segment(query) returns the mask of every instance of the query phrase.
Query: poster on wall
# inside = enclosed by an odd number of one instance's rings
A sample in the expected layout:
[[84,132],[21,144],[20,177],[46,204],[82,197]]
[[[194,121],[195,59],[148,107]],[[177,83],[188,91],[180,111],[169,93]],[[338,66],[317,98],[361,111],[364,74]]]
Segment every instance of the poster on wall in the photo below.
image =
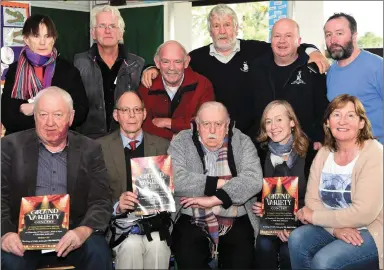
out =
[[0,3],[1,11],[0,9],[1,17],[1,31],[2,35],[0,36],[1,40],[1,88],[3,88],[6,73],[8,69],[9,65],[18,60],[19,55],[21,50],[24,45],[22,34],[22,29],[24,24],[26,20],[30,15],[30,3],[23,3],[3,1]]
[[271,34],[272,28],[275,22],[282,18],[287,18],[288,16],[288,1],[269,1],[269,43],[271,40]]

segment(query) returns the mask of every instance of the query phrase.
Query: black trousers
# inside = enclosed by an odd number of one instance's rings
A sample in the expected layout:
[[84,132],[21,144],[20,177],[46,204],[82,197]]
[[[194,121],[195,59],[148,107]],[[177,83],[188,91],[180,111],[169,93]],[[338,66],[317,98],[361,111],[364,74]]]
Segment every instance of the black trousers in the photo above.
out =
[[283,242],[276,236],[270,236],[258,235],[256,242],[255,269],[279,269],[290,270],[291,268],[290,258],[288,246],[288,242]]
[[[209,247],[209,241],[205,232],[199,227],[191,223],[191,217],[187,215],[181,215],[174,227],[172,234],[172,239],[173,243],[171,248],[176,260],[179,269],[210,269],[208,264],[211,260],[211,253]],[[219,268],[226,269],[253,269],[253,264],[255,251],[254,248],[254,231],[247,215],[236,218],[231,229],[223,236],[219,236],[218,254],[219,252]]]

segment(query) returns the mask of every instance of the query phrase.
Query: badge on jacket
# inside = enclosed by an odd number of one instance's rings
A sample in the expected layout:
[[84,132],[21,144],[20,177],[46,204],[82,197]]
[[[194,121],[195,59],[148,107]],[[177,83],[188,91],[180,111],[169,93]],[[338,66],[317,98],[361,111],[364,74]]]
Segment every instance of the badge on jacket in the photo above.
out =
[[296,80],[291,83],[292,84],[306,84],[301,78],[301,71],[298,71],[297,77]]

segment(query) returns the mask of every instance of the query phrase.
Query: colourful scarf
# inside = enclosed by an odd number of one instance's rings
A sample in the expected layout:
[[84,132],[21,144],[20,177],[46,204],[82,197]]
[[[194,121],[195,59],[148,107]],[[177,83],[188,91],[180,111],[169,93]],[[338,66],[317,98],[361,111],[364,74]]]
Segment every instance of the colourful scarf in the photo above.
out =
[[[20,53],[20,58],[19,56],[15,79],[15,82],[12,90],[11,97],[17,99],[27,100],[36,96],[39,91],[47,87],[51,86],[52,78],[54,74],[56,62],[57,55],[57,51],[54,47],[52,53],[48,56],[43,56],[35,53],[30,50],[28,46],[25,46]],[[43,82],[41,83],[34,71],[34,66],[39,67],[45,67]]]
[[[233,218],[237,217],[237,206],[230,206],[230,212],[229,216],[223,217],[219,215],[223,207],[220,206],[216,206],[212,208],[203,209],[197,208],[192,208],[193,216],[192,223],[198,226],[204,230],[209,236],[210,243],[213,260],[217,260],[217,249],[219,241],[219,236],[225,235],[230,229],[233,223]],[[221,179],[229,181],[232,177],[231,171],[228,164],[228,135],[224,140],[222,147],[218,151],[218,158],[216,162],[216,168],[217,176]]]

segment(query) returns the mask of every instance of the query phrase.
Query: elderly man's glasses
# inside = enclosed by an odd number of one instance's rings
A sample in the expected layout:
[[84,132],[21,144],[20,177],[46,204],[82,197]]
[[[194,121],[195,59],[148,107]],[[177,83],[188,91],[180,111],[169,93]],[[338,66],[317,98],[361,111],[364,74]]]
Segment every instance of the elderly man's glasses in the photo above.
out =
[[105,25],[107,24],[100,24],[95,27],[96,28],[106,30],[108,28],[110,30],[114,30],[118,28],[115,24]]
[[121,114],[130,114],[131,112],[136,115],[136,114],[140,114],[142,113],[144,109],[139,107],[131,108],[133,109],[126,107],[122,107],[124,108],[117,108],[115,109],[119,111],[123,113]]

